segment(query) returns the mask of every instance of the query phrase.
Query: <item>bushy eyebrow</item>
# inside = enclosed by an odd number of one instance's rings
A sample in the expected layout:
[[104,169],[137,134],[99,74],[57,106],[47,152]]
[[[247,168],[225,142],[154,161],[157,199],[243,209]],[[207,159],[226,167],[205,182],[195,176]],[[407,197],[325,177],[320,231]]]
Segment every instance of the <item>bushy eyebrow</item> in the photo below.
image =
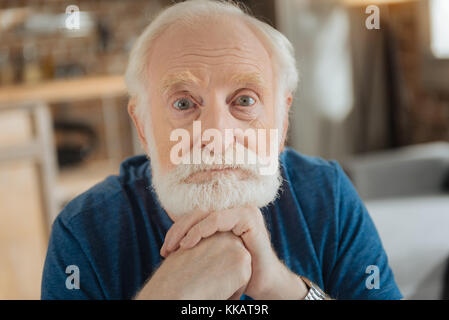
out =
[[184,71],[179,73],[166,75],[161,82],[160,91],[161,94],[165,94],[172,88],[182,85],[199,85],[202,81],[194,75],[189,71]]
[[235,74],[231,76],[230,83],[240,86],[247,87],[245,86],[251,87],[255,87],[261,90],[265,90],[266,88],[265,82],[263,78],[259,73],[254,72],[252,73],[243,73]]
[[[161,94],[166,94],[173,88],[181,86],[194,85],[199,86],[202,82],[199,78],[194,75],[189,71],[185,71],[179,73],[166,75],[161,82],[160,91]],[[253,72],[251,73],[240,73],[234,74],[230,77],[229,82],[234,85],[238,86],[249,87],[254,87],[259,90],[264,91],[266,88],[265,82],[262,76],[259,73]]]

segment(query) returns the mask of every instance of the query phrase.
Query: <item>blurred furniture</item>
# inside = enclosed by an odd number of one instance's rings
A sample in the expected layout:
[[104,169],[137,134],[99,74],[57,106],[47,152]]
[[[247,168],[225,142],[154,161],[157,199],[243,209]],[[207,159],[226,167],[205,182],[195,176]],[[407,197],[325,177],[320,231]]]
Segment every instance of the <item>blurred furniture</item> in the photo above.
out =
[[358,191],[361,197],[367,200],[382,198],[393,197],[429,195],[438,194],[442,192],[444,182],[449,173],[449,143],[443,142],[437,142],[400,148],[390,151],[379,152],[357,157],[351,160],[346,161],[345,164]]
[[[66,80],[58,80],[32,85],[25,85],[5,86],[0,88],[0,116],[2,111],[28,109],[35,120],[35,125],[38,137],[27,145],[10,147],[5,150],[1,150],[0,161],[10,161],[25,158],[38,160],[41,179],[40,184],[45,207],[46,220],[50,225],[65,202],[99,181],[115,169],[120,160],[120,150],[118,126],[120,120],[117,114],[117,107],[115,103],[115,98],[126,95],[126,88],[122,76],[103,76]],[[56,103],[81,101],[90,99],[101,99],[104,117],[106,142],[108,153],[108,159],[107,163],[95,164],[95,170],[89,169],[85,175],[81,169],[67,175],[72,179],[66,179],[64,174],[60,175],[57,168],[53,137],[53,124],[49,110],[49,104]]]
[[[109,76],[47,82],[34,85],[4,86],[0,88],[0,125],[2,132],[0,141],[0,299],[38,299],[40,292],[40,282],[50,227],[53,221],[65,203],[118,169],[117,165],[121,153],[117,128],[120,120],[115,103],[115,98],[126,95],[126,89],[121,76]],[[56,103],[82,101],[91,99],[101,99],[108,159],[69,170],[58,170],[54,138],[54,125],[49,105]]]
[[443,295],[443,299],[445,300],[449,300],[449,258],[448,256],[446,266],[444,274]]
[[58,208],[55,200],[51,193],[54,186],[57,167],[56,163],[52,129],[52,125],[50,113],[46,104],[39,102],[35,103],[31,103],[0,105],[0,112],[15,110],[19,111],[23,110],[28,112],[32,120],[32,130],[35,136],[30,140],[21,145],[17,145],[2,147],[0,144],[0,162],[11,162],[25,159],[29,159],[35,161],[39,174],[40,193],[42,206],[42,212],[46,212],[48,215],[44,217],[48,226],[51,219],[56,216]]
[[449,175],[449,143],[441,142],[406,147],[394,150],[361,156],[349,160],[344,163],[344,167],[350,176],[363,200],[377,228],[386,251],[397,282],[406,299],[442,299],[444,272],[449,254],[449,193],[447,189],[447,183]]
[[51,133],[47,124],[50,117],[47,109],[44,105],[28,104],[21,107],[11,105],[9,110],[2,109],[0,113],[0,127],[2,131],[0,137],[0,299],[39,299],[40,287],[40,280],[48,239],[48,226],[46,217],[43,213],[52,204],[46,196],[51,193],[43,191],[50,188],[53,167],[51,153],[52,144],[50,143]]

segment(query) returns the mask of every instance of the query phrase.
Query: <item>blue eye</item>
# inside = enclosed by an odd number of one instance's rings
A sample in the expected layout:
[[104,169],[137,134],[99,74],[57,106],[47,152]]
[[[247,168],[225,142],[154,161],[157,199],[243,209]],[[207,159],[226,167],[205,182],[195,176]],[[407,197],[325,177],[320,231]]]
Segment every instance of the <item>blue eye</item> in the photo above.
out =
[[255,100],[251,97],[247,95],[243,95],[239,97],[238,97],[236,101],[239,102],[239,105],[244,106],[250,106],[254,104],[255,102]]
[[173,103],[173,107],[181,111],[187,110],[194,106],[194,102],[193,104],[191,100],[184,98],[182,98],[177,100]]

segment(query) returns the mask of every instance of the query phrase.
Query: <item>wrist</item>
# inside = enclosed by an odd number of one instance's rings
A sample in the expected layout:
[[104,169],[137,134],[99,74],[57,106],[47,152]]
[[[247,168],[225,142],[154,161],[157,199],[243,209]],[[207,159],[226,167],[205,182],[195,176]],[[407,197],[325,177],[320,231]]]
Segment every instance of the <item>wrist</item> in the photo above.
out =
[[290,280],[287,280],[289,281],[285,283],[284,294],[284,298],[282,299],[295,300],[303,300],[306,296],[308,292],[308,288],[306,284],[301,278],[301,277],[288,270],[290,274]]
[[308,288],[304,281],[297,275],[288,269],[288,267],[281,263],[280,267],[272,273],[273,276],[270,284],[262,295],[263,295],[262,299],[279,300],[300,300],[304,299],[308,292]]

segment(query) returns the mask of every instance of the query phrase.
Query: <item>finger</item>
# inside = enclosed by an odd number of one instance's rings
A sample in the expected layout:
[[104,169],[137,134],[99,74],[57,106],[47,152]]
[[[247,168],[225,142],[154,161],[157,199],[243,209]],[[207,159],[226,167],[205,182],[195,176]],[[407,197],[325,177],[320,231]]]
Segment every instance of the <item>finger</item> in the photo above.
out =
[[196,245],[202,238],[205,238],[217,232],[217,227],[208,221],[210,221],[215,219],[216,214],[214,214],[214,217],[208,217],[203,220],[199,222],[189,230],[185,236],[181,239],[180,244],[179,242],[180,247],[187,249],[192,247]]
[[266,251],[267,247],[271,247],[270,237],[261,211],[257,208],[253,207],[245,208],[245,213],[248,217],[247,224],[239,224],[233,229],[233,233],[240,236],[244,243],[246,248],[250,251],[251,254],[256,254],[256,252],[261,252]]
[[160,251],[161,255],[164,256],[168,255],[168,253],[176,248],[176,245],[182,237],[186,234],[189,229],[199,221],[205,217],[209,213],[199,210],[198,210],[190,214],[182,217],[173,224],[165,236],[164,243]]
[[181,242],[180,246],[187,249],[196,245],[201,239],[209,236],[218,231],[231,231],[237,236],[241,237],[247,249],[253,254],[260,252],[270,245],[269,239],[262,214],[258,208],[254,207],[243,207],[230,209],[214,213],[202,220],[190,230]]
[[246,225],[246,216],[237,214],[237,211],[233,210],[225,210],[223,211],[215,212],[202,220],[192,227],[185,236],[180,243],[180,246],[187,249],[192,247],[196,245],[202,238],[206,238],[214,234],[219,231],[221,232],[232,231],[240,222],[242,225]]
[[161,255],[166,257],[169,252],[173,250],[173,244],[176,240],[177,237],[183,237],[188,228],[189,225],[194,225],[198,218],[199,212],[195,211],[195,212],[186,215],[175,221],[175,222],[170,228],[165,236],[164,242],[160,251]]

